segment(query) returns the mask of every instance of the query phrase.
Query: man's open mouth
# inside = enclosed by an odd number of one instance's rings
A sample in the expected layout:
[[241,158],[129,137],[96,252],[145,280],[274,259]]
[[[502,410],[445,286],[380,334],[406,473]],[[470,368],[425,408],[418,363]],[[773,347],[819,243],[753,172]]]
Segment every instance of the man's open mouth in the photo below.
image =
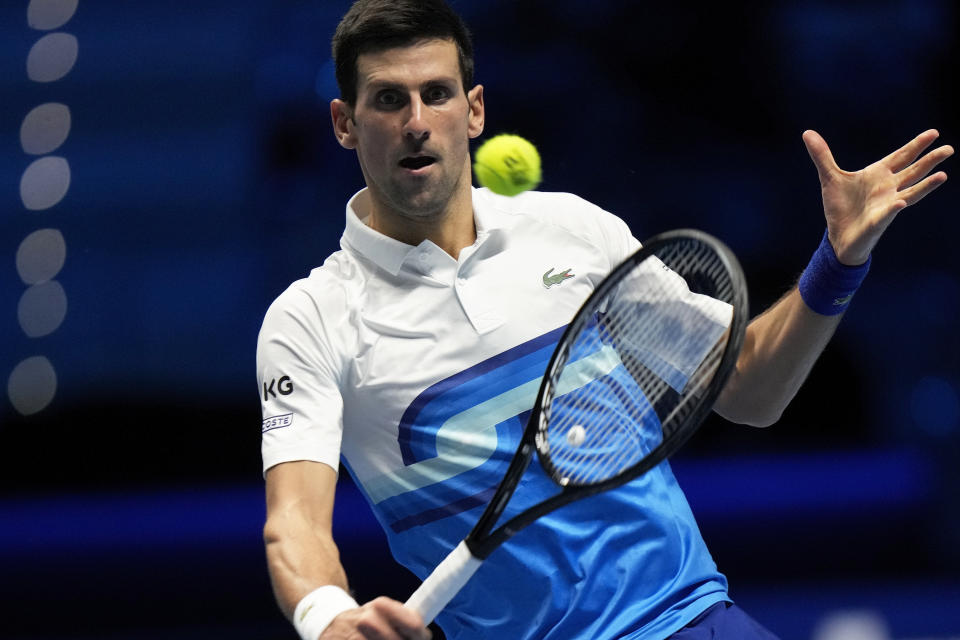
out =
[[421,169],[436,162],[435,158],[428,156],[417,156],[415,157],[408,157],[404,158],[399,162],[400,166],[406,169],[415,170]]

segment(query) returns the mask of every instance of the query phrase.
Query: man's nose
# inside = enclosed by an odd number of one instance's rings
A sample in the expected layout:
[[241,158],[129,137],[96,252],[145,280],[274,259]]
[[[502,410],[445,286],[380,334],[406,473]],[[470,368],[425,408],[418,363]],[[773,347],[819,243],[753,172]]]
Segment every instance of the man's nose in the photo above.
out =
[[429,138],[430,130],[426,118],[426,108],[419,96],[414,96],[410,102],[408,118],[404,127],[404,135],[416,141],[422,142]]

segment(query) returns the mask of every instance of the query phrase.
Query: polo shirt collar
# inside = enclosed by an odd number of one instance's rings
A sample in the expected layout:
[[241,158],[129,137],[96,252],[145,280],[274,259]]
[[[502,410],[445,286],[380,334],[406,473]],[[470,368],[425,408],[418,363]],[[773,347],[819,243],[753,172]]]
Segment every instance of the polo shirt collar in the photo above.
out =
[[346,208],[346,223],[341,242],[344,248],[348,247],[376,264],[393,275],[397,275],[408,253],[416,248],[371,229],[365,222],[368,215],[366,211],[369,196],[367,189],[363,189],[353,196],[348,202]]
[[[419,248],[392,238],[370,228],[365,222],[367,216],[366,209],[369,198],[368,190],[364,188],[353,196],[346,205],[346,225],[340,244],[358,253],[393,275],[397,275],[410,254]],[[472,198],[478,245],[489,237],[503,232],[508,225],[508,221],[503,214],[485,202],[481,191],[472,189]],[[425,239],[421,245],[431,242]]]

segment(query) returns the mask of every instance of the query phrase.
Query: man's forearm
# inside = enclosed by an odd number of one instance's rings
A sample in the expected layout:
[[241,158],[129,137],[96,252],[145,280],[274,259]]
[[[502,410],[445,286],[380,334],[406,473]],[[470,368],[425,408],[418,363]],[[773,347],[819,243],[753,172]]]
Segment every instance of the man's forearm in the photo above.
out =
[[339,553],[334,542],[316,535],[309,527],[299,526],[296,533],[290,531],[289,527],[284,529],[269,521],[263,530],[268,567],[276,599],[281,609],[288,618],[292,618],[295,607],[302,598],[315,589],[324,585],[334,585],[344,590],[349,591],[346,574],[339,560]]
[[808,376],[813,366],[835,332],[842,315],[826,316],[812,311],[803,301],[795,287],[769,309],[750,323],[736,368],[715,406],[717,413],[732,421],[757,426],[768,426],[776,422]]

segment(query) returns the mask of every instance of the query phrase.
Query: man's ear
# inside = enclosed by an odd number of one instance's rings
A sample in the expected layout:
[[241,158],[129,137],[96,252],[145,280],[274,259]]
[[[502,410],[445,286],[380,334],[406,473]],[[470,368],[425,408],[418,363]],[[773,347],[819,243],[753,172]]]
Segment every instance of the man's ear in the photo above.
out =
[[340,99],[331,100],[330,109],[334,132],[340,145],[347,149],[356,149],[356,138],[354,132],[355,125],[353,119],[352,109],[349,104]]
[[471,139],[479,137],[483,132],[485,121],[485,111],[482,85],[477,85],[467,93],[469,108],[469,121],[468,132]]

